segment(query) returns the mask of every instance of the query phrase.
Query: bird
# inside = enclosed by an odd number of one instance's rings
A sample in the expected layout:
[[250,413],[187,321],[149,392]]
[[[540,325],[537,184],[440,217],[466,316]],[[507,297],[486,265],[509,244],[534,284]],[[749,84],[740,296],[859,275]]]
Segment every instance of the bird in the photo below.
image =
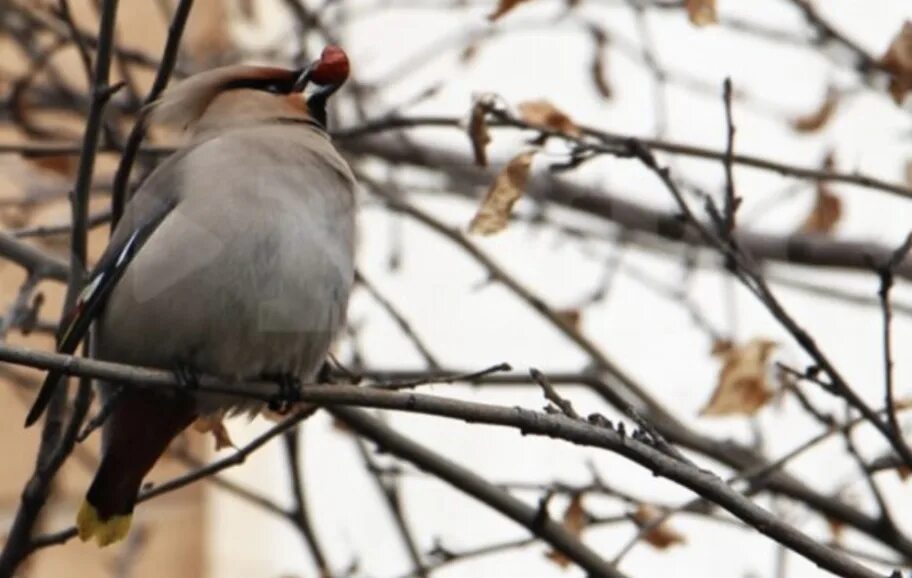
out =
[[[58,334],[58,350],[71,355],[88,331],[93,331],[94,356],[102,360],[172,370],[190,386],[198,375],[213,375],[227,380],[274,379],[285,385],[305,383],[317,374],[344,322],[354,279],[356,180],[348,164],[334,146],[327,132],[327,102],[349,77],[349,60],[341,48],[327,45],[318,59],[298,70],[239,64],[198,73],[167,89],[147,112],[148,121],[176,126],[187,134],[187,141],[150,174],[128,202],[106,249]],[[102,426],[102,459],[77,516],[78,537],[105,546],[125,538],[143,479],[177,435],[200,417],[260,411],[263,401],[187,388],[169,391],[130,387],[110,381],[97,384],[102,407],[111,402],[111,412]],[[63,375],[51,371],[26,419],[27,426],[37,422]]]

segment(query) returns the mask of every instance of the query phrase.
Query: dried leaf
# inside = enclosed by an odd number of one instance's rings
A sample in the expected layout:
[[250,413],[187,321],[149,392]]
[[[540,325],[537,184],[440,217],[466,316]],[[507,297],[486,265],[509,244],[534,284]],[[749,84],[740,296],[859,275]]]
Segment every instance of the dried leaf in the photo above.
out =
[[558,131],[573,137],[578,137],[582,134],[580,128],[571,120],[569,116],[548,101],[543,99],[539,100],[527,101],[519,104],[518,108],[521,118],[529,124],[543,128]]
[[828,516],[826,519],[830,532],[833,542],[837,544],[841,544],[841,540],[845,528],[845,524],[841,520],[834,518]]
[[348,434],[352,434],[353,430],[346,423],[341,420],[337,418],[333,418],[332,422],[332,426],[335,431],[342,433]]
[[76,172],[78,157],[71,155],[62,155],[60,156],[49,156],[23,157],[30,163],[40,169],[49,171],[67,177],[74,176]]
[[574,329],[579,329],[582,314],[579,309],[573,308],[575,309],[566,309],[555,311],[555,313],[561,320],[564,323],[568,326]]
[[608,46],[608,40],[604,32],[597,28],[592,27],[592,32],[595,45],[590,71],[591,78],[596,89],[603,98],[608,99],[612,98],[613,92],[605,72],[607,68]]
[[588,517],[582,504],[583,494],[579,493],[574,495],[565,511],[563,519],[563,524],[566,530],[576,537],[580,536],[588,521]]
[[471,111],[467,130],[471,143],[476,164],[483,167],[487,166],[486,146],[491,140],[486,121],[486,107],[490,105],[490,98],[486,96],[482,96],[475,99]]
[[700,27],[709,25],[717,22],[716,5],[716,0],[686,0],[686,8],[690,22],[696,26]]
[[723,365],[720,371],[716,388],[706,406],[701,410],[701,415],[753,415],[767,403],[775,394],[768,380],[767,363],[776,344],[769,340],[756,338],[741,346],[734,346],[717,354],[723,359]]
[[515,8],[515,7],[528,1],[529,0],[500,0],[500,1],[494,12],[489,15],[488,18],[492,22],[497,20]]
[[711,354],[717,356],[725,354],[733,348],[733,344],[732,341],[725,339],[721,339],[714,341],[711,350]]
[[[564,513],[562,524],[566,531],[574,537],[580,537],[584,528],[588,522],[588,516],[583,506],[582,502],[583,494],[579,493],[573,495]],[[571,561],[566,555],[556,550],[552,550],[546,553],[546,557],[562,568],[565,568],[570,565]]]
[[842,206],[840,198],[830,191],[829,187],[822,183],[817,186],[815,203],[802,225],[800,230],[805,233],[826,235],[832,233],[841,218],[842,212]]
[[194,430],[200,433],[211,433],[215,441],[215,451],[230,447],[237,449],[230,437],[223,421],[225,415],[217,413],[212,415],[198,418],[193,424]]
[[[663,522],[651,530],[644,536],[644,540],[657,549],[665,549],[673,545],[687,542],[685,536],[670,527],[667,522]],[[651,525],[663,515],[659,510],[652,506],[647,504],[640,504],[632,516],[635,523],[641,528]]]
[[839,100],[839,93],[832,88],[827,91],[826,97],[817,110],[807,115],[796,118],[791,121],[792,128],[799,132],[813,132],[821,129],[832,117],[837,108]]
[[476,234],[487,235],[494,234],[506,228],[514,204],[524,193],[527,185],[531,164],[535,151],[526,151],[514,157],[498,175],[486,195],[478,211],[469,225],[469,231]]
[[889,86],[889,90],[897,105],[901,105],[906,95],[912,88],[912,21],[906,21],[889,46],[880,61],[882,66],[891,76]]

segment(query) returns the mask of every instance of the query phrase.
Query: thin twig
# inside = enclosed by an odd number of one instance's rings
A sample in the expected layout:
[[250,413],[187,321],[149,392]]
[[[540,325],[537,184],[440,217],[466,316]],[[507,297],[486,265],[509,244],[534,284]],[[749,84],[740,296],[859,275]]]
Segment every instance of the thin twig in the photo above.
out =
[[193,4],[193,0],[180,0],[170,24],[163,54],[154,80],[142,104],[143,108],[138,116],[124,145],[121,160],[115,173],[112,188],[112,230],[119,220],[129,196],[127,189],[133,164],[145,133],[145,119],[147,107],[158,98],[167,85],[175,66],[181,38]]
[[427,578],[429,574],[411,530],[403,512],[398,480],[383,473],[373,460],[365,443],[361,438],[356,437],[355,441],[359,454],[364,462],[365,466],[381,493],[394,522],[413,567],[412,575],[422,578]]
[[906,451],[899,454],[906,460],[908,466],[912,466],[909,462],[907,456],[912,455],[912,451],[909,447],[897,418],[896,404],[894,388],[894,378],[892,352],[892,308],[890,293],[894,283],[894,269],[905,260],[912,248],[912,233],[909,233],[900,247],[896,250],[888,261],[879,268],[880,286],[878,293],[880,299],[883,319],[883,354],[885,389],[888,422],[895,436]]
[[289,469],[289,479],[294,503],[291,513],[292,520],[304,540],[316,567],[320,577],[327,578],[332,574],[324,550],[320,544],[310,518],[305,495],[305,486],[302,478],[300,458],[301,448],[299,442],[304,429],[296,428],[283,432],[283,443],[287,465]]

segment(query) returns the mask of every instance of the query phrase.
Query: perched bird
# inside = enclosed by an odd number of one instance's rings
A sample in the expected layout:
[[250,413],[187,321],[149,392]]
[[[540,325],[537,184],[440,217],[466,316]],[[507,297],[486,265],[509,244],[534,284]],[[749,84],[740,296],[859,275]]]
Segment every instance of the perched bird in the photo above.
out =
[[[70,354],[94,323],[96,357],[105,360],[175,370],[180,375],[211,374],[229,379],[274,378],[287,384],[312,379],[324,360],[333,339],[343,324],[354,275],[353,265],[355,180],[349,167],[333,146],[326,131],[326,101],[345,81],[350,70],[344,51],[330,45],[316,62],[301,70],[234,65],[198,74],[167,90],[150,111],[150,120],[178,125],[190,133],[189,141],[148,176],[128,205],[58,341],[58,349]],[[258,405],[247,399],[186,389],[171,393],[101,382],[99,389],[103,403],[118,391],[103,431],[103,458],[76,519],[80,538],[103,546],[125,537],[142,480],[174,438],[197,418],[219,412],[257,411]],[[50,373],[27,419],[27,426],[39,418],[62,374]]]

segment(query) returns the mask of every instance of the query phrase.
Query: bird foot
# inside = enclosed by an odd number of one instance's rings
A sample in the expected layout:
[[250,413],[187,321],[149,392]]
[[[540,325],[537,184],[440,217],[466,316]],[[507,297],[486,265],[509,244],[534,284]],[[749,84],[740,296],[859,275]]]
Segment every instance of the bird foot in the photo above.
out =
[[279,386],[279,391],[277,395],[269,401],[268,406],[270,410],[280,414],[287,414],[298,400],[301,383],[300,379],[296,376],[292,374],[281,374],[277,376],[266,377],[277,382]]
[[197,389],[199,386],[199,373],[188,365],[180,364],[173,370],[175,377],[182,387],[189,389]]

